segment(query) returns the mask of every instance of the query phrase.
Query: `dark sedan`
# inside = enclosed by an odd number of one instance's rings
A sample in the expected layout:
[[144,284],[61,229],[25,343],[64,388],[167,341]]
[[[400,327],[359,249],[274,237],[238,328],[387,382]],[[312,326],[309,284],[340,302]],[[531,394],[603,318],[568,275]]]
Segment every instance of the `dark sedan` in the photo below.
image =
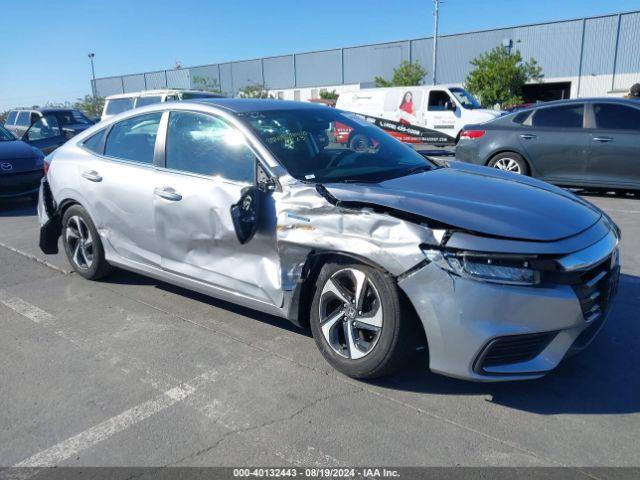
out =
[[603,188],[619,190],[640,190],[640,101],[610,98],[597,98],[551,102],[516,112],[486,123],[465,126],[456,149],[456,158],[461,161],[492,167],[516,173],[529,175],[558,185]]
[[37,196],[40,181],[43,175],[44,155],[39,149],[19,140],[12,134],[0,125],[0,198],[23,196]]

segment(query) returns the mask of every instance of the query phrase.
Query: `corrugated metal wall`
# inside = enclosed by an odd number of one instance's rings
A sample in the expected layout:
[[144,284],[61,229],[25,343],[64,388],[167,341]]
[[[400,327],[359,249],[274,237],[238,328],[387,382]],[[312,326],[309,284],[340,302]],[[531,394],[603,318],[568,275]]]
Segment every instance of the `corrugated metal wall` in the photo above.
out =
[[[640,82],[640,11],[606,16],[453,35],[439,37],[437,83],[462,83],[472,68],[470,60],[508,40],[527,59],[535,57],[547,79],[556,78],[581,77],[579,86],[573,90],[580,95],[596,91],[601,93],[628,88],[633,79]],[[428,71],[425,83],[432,83],[432,38],[410,40],[280,56],[179,69],[96,79],[96,88],[99,95],[104,96],[118,93],[157,88],[199,88],[216,85],[228,95],[234,95],[245,85],[262,84],[271,89],[369,83],[378,75],[390,80],[394,69],[404,60],[420,62]]]

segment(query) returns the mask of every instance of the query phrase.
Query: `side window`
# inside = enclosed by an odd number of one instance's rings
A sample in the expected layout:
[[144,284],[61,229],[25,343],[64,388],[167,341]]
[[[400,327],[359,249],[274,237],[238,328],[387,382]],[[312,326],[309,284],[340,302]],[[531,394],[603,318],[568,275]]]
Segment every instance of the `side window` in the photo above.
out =
[[155,113],[137,116],[119,122],[113,125],[106,140],[104,154],[108,156],[142,163],[153,164],[156,136],[162,114],[162,112]]
[[531,113],[530,111],[525,111],[523,112],[518,113],[514,116],[513,121],[515,123],[522,124],[527,120]]
[[10,111],[8,115],[5,122],[6,125],[13,125],[15,122],[17,115],[18,112],[14,111]]
[[584,105],[579,105],[568,105],[559,107],[541,108],[534,113],[532,124],[535,127],[571,128],[583,128]]
[[633,108],[628,106],[616,104],[595,104],[594,109],[597,128],[603,129],[626,130],[640,130],[640,109]]
[[82,146],[88,150],[98,154],[103,154],[103,141],[106,129],[104,129],[99,132],[91,136],[82,143]]
[[30,125],[33,124],[38,121],[42,117],[36,113],[31,113],[30,121]]
[[156,103],[160,103],[163,97],[159,96],[142,96],[137,98],[135,106],[136,106],[136,108]]
[[17,118],[16,125],[29,127],[30,125],[30,112],[24,111],[20,111],[18,114]]
[[133,98],[122,98],[118,99],[113,99],[107,100],[107,103],[105,113],[108,115],[115,115],[131,109],[133,108]]
[[428,111],[444,111],[448,109],[446,104],[453,105],[453,101],[449,95],[446,91],[436,91],[438,90],[429,92],[429,96]]
[[46,115],[38,120],[31,126],[27,132],[29,141],[40,140],[62,136],[63,134],[62,130],[59,125],[57,118],[53,115]]
[[166,168],[210,176],[220,176],[229,180],[247,183],[254,183],[255,171],[255,156],[248,146],[242,133],[221,119],[209,115],[187,112],[171,112],[169,122],[166,143]]

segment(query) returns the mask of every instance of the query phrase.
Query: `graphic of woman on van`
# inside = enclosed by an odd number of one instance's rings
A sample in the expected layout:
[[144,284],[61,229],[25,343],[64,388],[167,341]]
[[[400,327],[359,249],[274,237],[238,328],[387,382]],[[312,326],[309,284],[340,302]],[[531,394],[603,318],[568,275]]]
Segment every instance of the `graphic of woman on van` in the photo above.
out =
[[[414,116],[413,95],[411,91],[406,91],[404,95],[401,103],[399,107],[400,113],[400,123],[408,125],[412,123],[405,118],[406,117],[412,118]],[[410,115],[405,115],[404,113],[408,114]]]

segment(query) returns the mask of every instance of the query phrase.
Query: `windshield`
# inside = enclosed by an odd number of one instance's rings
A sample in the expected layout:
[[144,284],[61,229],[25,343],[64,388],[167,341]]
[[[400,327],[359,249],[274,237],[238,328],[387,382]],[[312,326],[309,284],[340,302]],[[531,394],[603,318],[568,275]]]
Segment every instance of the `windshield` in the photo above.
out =
[[382,130],[354,115],[331,109],[301,109],[295,110],[266,111],[243,114],[244,120],[291,175],[297,179],[322,183],[339,182],[377,182],[437,167],[410,147],[394,139]]
[[75,110],[71,110],[67,111],[57,112],[56,115],[61,125],[75,125],[79,124],[86,125],[91,125],[92,123],[86,116],[79,111]]
[[460,88],[450,88],[451,92],[462,106],[463,108],[470,109],[477,109],[482,108],[480,104],[476,98],[464,89]]
[[4,127],[0,126],[0,141],[9,141],[16,140],[16,137],[7,130]]

